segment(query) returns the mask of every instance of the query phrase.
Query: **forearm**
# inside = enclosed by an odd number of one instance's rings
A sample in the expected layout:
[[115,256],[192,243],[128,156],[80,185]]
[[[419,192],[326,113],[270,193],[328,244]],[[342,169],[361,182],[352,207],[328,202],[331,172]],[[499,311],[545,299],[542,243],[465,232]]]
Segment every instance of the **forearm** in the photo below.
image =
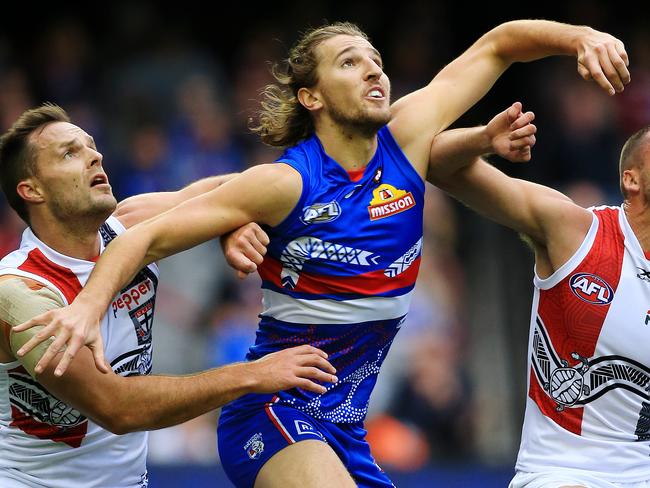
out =
[[145,261],[151,244],[151,239],[147,233],[136,231],[132,228],[113,240],[103,253],[94,268],[87,283],[74,300],[74,304],[84,306],[84,311],[90,313],[98,324],[116,294],[127,284],[131,281],[138,271],[154,260]]
[[492,152],[491,139],[485,132],[484,126],[469,128],[465,128],[443,131],[434,138],[431,147],[427,180],[438,186],[443,186],[447,182],[455,177],[458,172],[475,162],[482,155]]
[[501,24],[483,36],[482,41],[490,43],[493,47],[495,55],[502,59],[507,65],[516,62],[526,62],[554,55],[577,55],[579,42],[581,38],[594,31],[590,27],[573,25],[543,20],[518,20]]
[[194,197],[203,194],[216,188],[239,175],[239,173],[231,173],[233,174],[219,175],[205,178],[192,183],[178,191],[179,196],[177,204]]
[[105,419],[106,427],[113,432],[122,434],[135,431],[159,429],[179,424],[220,407],[247,393],[252,392],[252,379],[247,370],[249,363],[239,363],[189,376],[149,376],[120,378],[122,385],[113,397],[108,399],[109,406],[106,410]]

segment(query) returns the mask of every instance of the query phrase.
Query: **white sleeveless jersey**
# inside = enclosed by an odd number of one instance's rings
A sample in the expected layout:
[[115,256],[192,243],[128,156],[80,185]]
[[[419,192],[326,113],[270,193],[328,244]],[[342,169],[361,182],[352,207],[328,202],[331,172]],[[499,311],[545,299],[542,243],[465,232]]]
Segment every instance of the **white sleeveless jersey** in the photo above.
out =
[[520,449],[516,467],[517,471],[534,472],[561,469],[588,471],[606,480],[614,482],[633,482],[650,479],[650,264],[628,222],[623,209],[615,207],[590,208],[594,216],[591,227],[581,246],[572,258],[547,279],[534,278],[535,289],[531,318],[528,367],[528,395]]
[[[147,487],[146,457],[147,445],[147,432],[137,432],[119,436],[110,433],[51,395],[17,362],[0,363],[0,484],[2,488],[32,486],[57,488],[84,487]],[[158,277],[157,266],[151,265],[139,272],[132,282],[115,297],[101,324],[106,358],[116,373],[125,376],[150,374],[152,362],[152,321]],[[44,284],[61,295],[65,303],[71,303],[88,279],[95,263],[65,256],[46,246],[28,228],[23,235],[20,248],[0,260],[0,275],[12,274],[28,277]],[[125,229],[117,219],[110,217],[100,229],[102,253],[108,242]]]

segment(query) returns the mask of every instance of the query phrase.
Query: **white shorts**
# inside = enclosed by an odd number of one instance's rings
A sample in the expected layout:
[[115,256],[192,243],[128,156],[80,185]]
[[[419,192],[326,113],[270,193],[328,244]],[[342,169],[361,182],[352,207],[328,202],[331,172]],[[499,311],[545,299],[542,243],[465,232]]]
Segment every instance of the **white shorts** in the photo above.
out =
[[517,472],[517,473],[510,483],[508,488],[558,488],[566,486],[575,486],[589,488],[650,488],[650,480],[629,483],[629,482],[620,483],[607,481],[592,475],[586,472],[557,470],[534,473]]

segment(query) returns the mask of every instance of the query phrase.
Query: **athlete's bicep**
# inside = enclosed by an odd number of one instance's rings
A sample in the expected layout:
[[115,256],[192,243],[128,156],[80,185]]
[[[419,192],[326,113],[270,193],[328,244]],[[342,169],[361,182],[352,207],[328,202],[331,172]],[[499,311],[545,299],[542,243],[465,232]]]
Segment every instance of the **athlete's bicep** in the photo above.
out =
[[506,66],[487,43],[477,43],[439,72],[428,85],[407,95],[393,104],[391,111],[390,129],[402,149],[416,167],[424,172],[428,164],[428,150],[434,137],[448,127],[485,95],[504,70]]
[[250,222],[272,225],[276,225],[286,218],[299,201],[302,191],[302,178],[298,172],[286,164],[258,165],[211,191],[191,199],[160,215],[132,228],[134,232],[143,232],[149,236],[150,243],[147,261],[149,262],[189,248],[234,230]]
[[[27,278],[13,276],[0,280],[0,320],[6,329],[22,323],[41,313],[64,306],[62,298],[56,293],[42,284]],[[13,356],[17,358],[16,351],[43,328],[37,326],[21,332],[9,331],[9,347]],[[52,340],[46,340],[19,360],[30,374],[35,377],[34,369]]]
[[565,236],[568,232],[562,227],[573,222],[573,228],[585,234],[591,222],[590,213],[573,203],[568,197],[553,189],[527,181],[510,177],[481,159],[459,171],[444,181],[437,181],[434,177],[429,180],[479,213],[518,232],[528,235],[538,243],[545,245],[549,240],[554,240],[558,232]]

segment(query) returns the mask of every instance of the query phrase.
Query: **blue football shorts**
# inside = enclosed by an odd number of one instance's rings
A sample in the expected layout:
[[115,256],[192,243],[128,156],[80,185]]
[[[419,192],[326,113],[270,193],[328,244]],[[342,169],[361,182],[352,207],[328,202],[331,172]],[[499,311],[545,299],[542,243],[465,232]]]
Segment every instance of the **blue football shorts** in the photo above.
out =
[[258,473],[262,467],[273,455],[289,445],[305,440],[316,440],[327,443],[339,457],[359,487],[370,488],[394,488],[393,484],[385,473],[375,462],[365,439],[366,433],[361,422],[349,424],[337,424],[318,420],[292,407],[275,403],[272,401],[247,407],[228,405],[223,409],[219,421],[217,434],[219,455],[226,474],[237,488],[252,488]]

